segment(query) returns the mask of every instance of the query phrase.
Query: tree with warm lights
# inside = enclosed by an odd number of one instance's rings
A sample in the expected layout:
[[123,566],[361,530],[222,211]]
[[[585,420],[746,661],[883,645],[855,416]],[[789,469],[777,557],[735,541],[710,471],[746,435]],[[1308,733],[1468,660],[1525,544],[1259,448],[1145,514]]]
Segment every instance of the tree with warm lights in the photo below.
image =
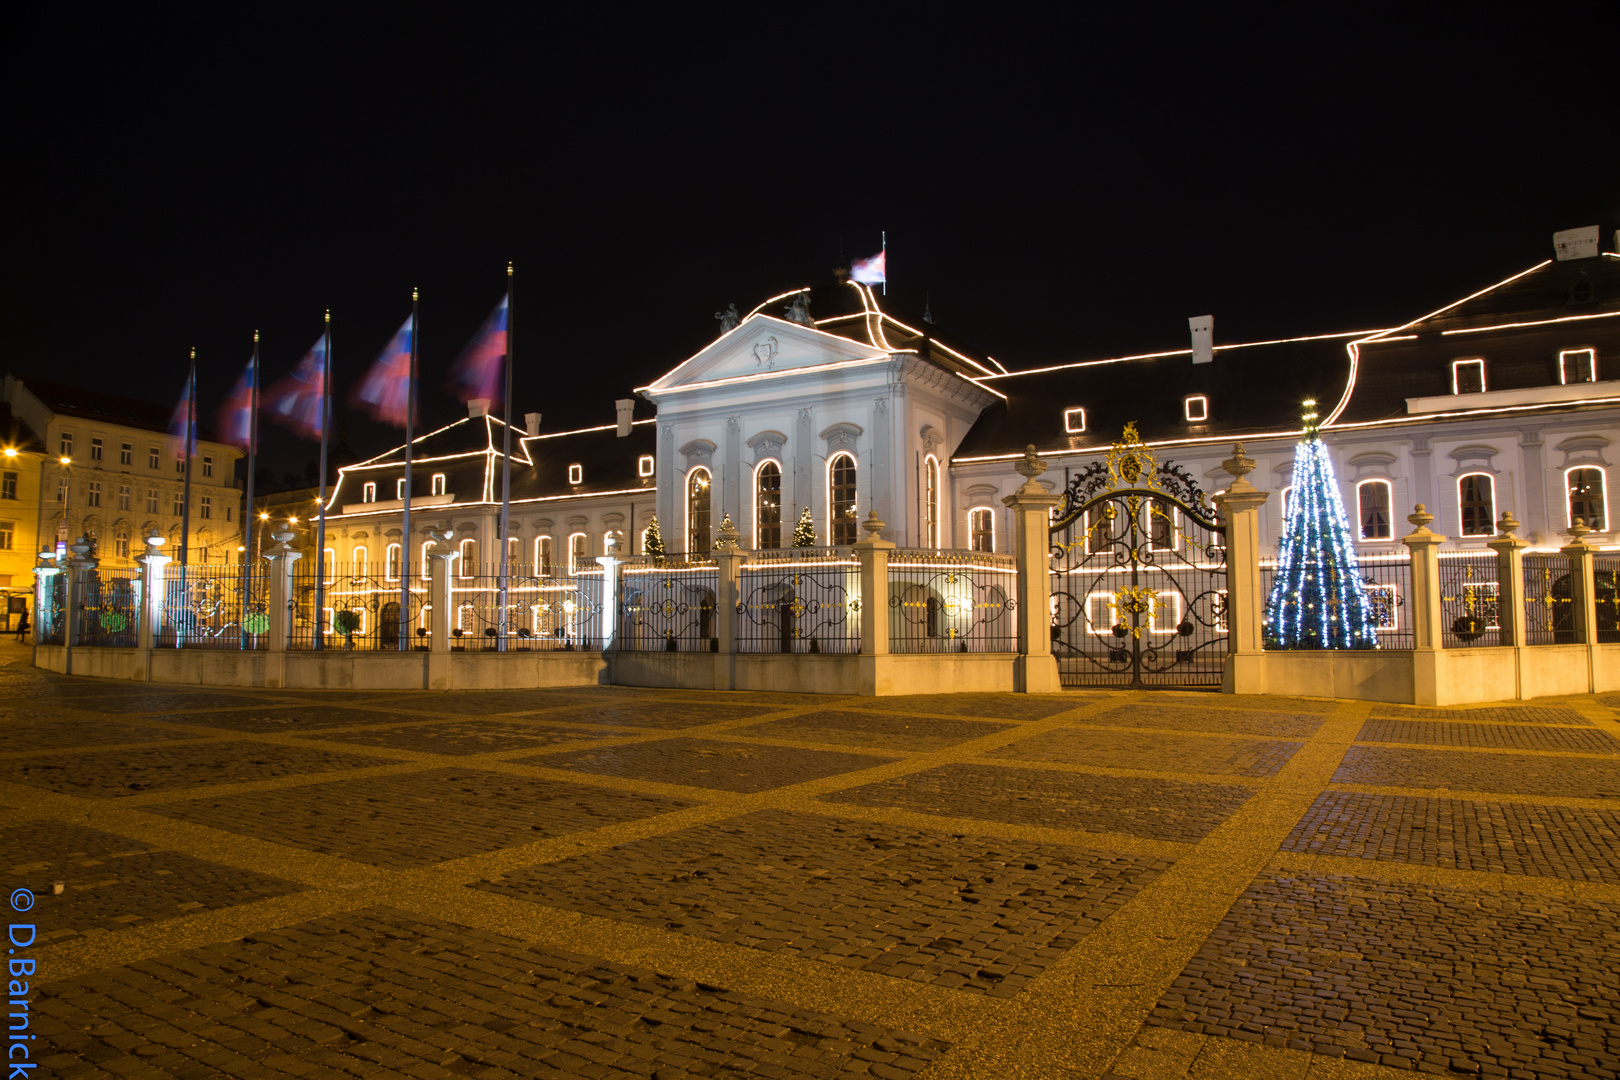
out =
[[1369,649],[1379,647],[1372,605],[1354,553],[1354,541],[1326,447],[1320,439],[1315,402],[1306,401],[1305,439],[1296,446],[1293,473],[1293,488],[1286,511],[1284,534],[1280,540],[1276,575],[1267,604],[1264,634],[1267,649]]
[[812,547],[816,546],[816,538],[813,521],[810,509],[806,507],[802,512],[794,528],[792,535],[792,546],[798,548]]
[[657,558],[663,558],[666,553],[657,518],[653,517],[644,531],[643,540],[643,548],[644,554]]

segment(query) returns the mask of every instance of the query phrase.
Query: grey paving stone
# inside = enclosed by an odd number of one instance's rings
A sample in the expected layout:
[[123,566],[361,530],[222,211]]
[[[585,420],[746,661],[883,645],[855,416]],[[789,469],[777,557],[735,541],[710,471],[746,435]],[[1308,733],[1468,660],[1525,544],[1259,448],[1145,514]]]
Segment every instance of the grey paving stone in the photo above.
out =
[[741,792],[753,792],[881,765],[895,759],[840,752],[695,739],[678,738],[593,750],[564,752],[516,760],[553,768],[574,769],[590,773]]
[[1541,750],[1585,753],[1620,754],[1620,741],[1605,733],[1586,728],[1535,726],[1498,722],[1472,723],[1384,718],[1367,720],[1357,736],[1357,741],[1467,747]]
[[754,735],[883,749],[926,751],[943,749],[1005,730],[1015,725],[987,721],[914,716],[909,714],[850,709],[816,711],[734,730],[731,734],[742,737]]
[[1225,785],[1188,783],[1174,780],[1080,774],[994,765],[956,763],[824,796],[823,801],[879,807],[890,807],[951,816],[1050,827],[1126,833],[1165,840],[1196,842],[1225,820],[1253,794],[1253,789]]
[[1011,997],[1170,864],[1076,847],[957,835],[780,811],[765,811],[503,875],[473,887],[544,904],[774,952],[782,952],[992,996]]
[[1467,722],[1502,722],[1524,724],[1549,724],[1590,726],[1592,722],[1574,709],[1567,706],[1536,705],[1475,708],[1439,708],[1404,706],[1375,703],[1369,715],[1374,718],[1415,719],[1446,719]]
[[0,778],[68,794],[99,798],[115,798],[151,791],[164,791],[390,764],[387,760],[304,747],[284,746],[246,741],[160,745],[82,754],[37,756],[0,761]]
[[119,744],[167,741],[199,737],[194,733],[179,732],[132,723],[74,717],[53,716],[44,722],[0,723],[0,753],[52,750]]
[[1620,1056],[1620,966],[1619,905],[1587,901],[1564,902],[1525,894],[1385,883],[1371,878],[1343,876],[1303,877],[1268,870],[1250,886],[1151,1013],[1147,1024],[1204,1034],[1285,1043],[1296,1040],[1316,1053],[1438,1073],[1587,1078],[1611,1076]]
[[1185,704],[1179,701],[1138,701],[1077,719],[1076,724],[1121,727],[1138,727],[1266,736],[1293,739],[1304,739],[1314,734],[1326,717],[1310,713],[1236,707],[1212,703]]
[[1588,798],[1620,798],[1620,763],[1602,759],[1497,753],[1472,753],[1411,747],[1351,746],[1332,778],[1337,783]]
[[551,721],[568,724],[599,724],[616,727],[646,727],[669,730],[708,725],[724,721],[752,718],[780,710],[781,706],[769,704],[733,704],[717,695],[715,700],[699,701],[684,699],[655,700],[639,699],[581,705],[548,712],[544,718]]
[[1028,721],[1044,719],[1055,714],[1094,703],[1098,695],[1068,692],[1058,695],[1030,695],[979,693],[908,695],[871,699],[859,702],[855,707],[878,712],[893,711],[942,714],[993,720]]
[[1054,729],[1011,744],[987,756],[1024,761],[1040,761],[1160,771],[1253,777],[1273,776],[1305,744],[1295,741],[1232,738],[1209,735],[1154,732],[1114,731],[1090,728]]
[[362,731],[318,731],[308,733],[307,737],[364,745],[451,755],[469,755],[522,750],[612,737],[626,733],[602,728],[562,728],[500,720],[465,720],[459,721],[416,723],[411,726]]

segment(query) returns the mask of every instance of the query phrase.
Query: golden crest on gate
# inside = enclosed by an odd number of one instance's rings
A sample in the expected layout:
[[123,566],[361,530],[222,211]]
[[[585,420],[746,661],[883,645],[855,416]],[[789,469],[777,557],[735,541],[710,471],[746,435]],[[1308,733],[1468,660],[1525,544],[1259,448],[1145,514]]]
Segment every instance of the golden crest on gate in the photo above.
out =
[[1151,490],[1162,490],[1158,478],[1159,464],[1150,448],[1142,442],[1134,422],[1126,423],[1121,440],[1112,444],[1107,456],[1107,465],[1111,481],[1110,488],[1141,488]]

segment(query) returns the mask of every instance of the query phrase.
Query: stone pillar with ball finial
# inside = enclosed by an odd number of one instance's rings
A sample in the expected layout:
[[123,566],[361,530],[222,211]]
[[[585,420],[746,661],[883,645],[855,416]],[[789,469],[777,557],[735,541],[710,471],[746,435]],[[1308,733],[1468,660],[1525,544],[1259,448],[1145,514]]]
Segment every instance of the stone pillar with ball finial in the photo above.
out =
[[[725,663],[729,666],[729,655],[735,651],[735,631],[740,589],[740,570],[746,558],[739,545],[740,535],[728,513],[724,513],[718,529],[713,552],[717,570],[716,605],[715,619],[716,635],[712,649],[727,657]],[[732,680],[728,669],[723,680],[716,672],[716,688],[730,687]]]
[[1414,531],[1401,539],[1411,552],[1411,580],[1409,610],[1414,632],[1415,648],[1420,651],[1442,649],[1442,607],[1438,565],[1438,548],[1447,538],[1430,530],[1428,526],[1435,518],[1420,502],[1407,519],[1414,527]]
[[1242,443],[1234,444],[1233,456],[1222,463],[1222,468],[1235,478],[1225,492],[1212,498],[1224,521],[1227,582],[1225,620],[1230,650],[1223,671],[1223,693],[1263,693],[1263,675],[1258,667],[1263,653],[1263,623],[1265,600],[1261,586],[1258,510],[1269,498],[1270,493],[1258,489],[1245,477],[1256,468],[1256,461],[1247,457]]
[[1051,516],[1061,497],[1048,491],[1038,478],[1047,468],[1032,443],[1014,468],[1026,481],[1015,493],[1001,500],[1013,512],[1017,586],[1018,655],[1015,672],[1015,690],[1019,692],[1058,692],[1061,688],[1057,664],[1051,645],[1052,620],[1050,570],[1051,539],[1050,532]]
[[1485,544],[1497,554],[1497,605],[1500,630],[1499,645],[1522,647],[1526,644],[1526,628],[1524,615],[1523,550],[1531,545],[1514,534],[1520,524],[1509,511],[1504,510],[1497,525],[1498,535]]
[[1570,602],[1574,642],[1594,647],[1597,642],[1596,626],[1595,581],[1593,556],[1596,549],[1584,539],[1592,531],[1582,518],[1577,517],[1564,534],[1571,538],[1571,542],[1558,550],[1569,559]]

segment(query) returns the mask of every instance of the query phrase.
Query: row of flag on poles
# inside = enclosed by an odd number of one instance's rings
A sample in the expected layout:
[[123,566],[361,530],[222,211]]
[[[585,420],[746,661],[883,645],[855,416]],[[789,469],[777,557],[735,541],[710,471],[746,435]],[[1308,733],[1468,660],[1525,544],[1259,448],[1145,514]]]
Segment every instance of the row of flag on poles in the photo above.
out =
[[[319,438],[323,430],[326,384],[330,370],[328,360],[329,336],[325,332],[288,374],[262,393],[263,414],[306,437]],[[352,392],[350,403],[368,412],[375,420],[404,428],[410,408],[410,363],[416,315],[409,315]],[[463,402],[480,397],[496,400],[501,397],[502,362],[506,354],[508,307],[504,296],[454,364],[449,381]],[[258,356],[256,351],[218,410],[220,440],[248,449],[251,439]],[[195,375],[193,371],[174,412],[169,433],[177,440],[184,439],[188,455],[196,444]]]

